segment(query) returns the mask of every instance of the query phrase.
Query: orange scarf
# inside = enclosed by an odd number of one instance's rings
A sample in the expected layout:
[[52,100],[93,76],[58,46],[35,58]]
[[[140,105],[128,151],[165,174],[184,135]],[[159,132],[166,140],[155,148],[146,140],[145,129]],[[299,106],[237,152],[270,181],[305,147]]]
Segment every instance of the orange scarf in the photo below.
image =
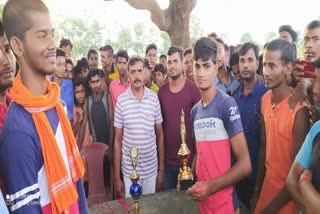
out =
[[[84,174],[84,166],[79,153],[69,120],[60,100],[60,87],[55,83],[51,83],[47,78],[47,94],[40,96],[33,96],[23,84],[21,80],[20,71],[15,80],[10,93],[14,101],[26,109],[31,114],[40,140],[47,178],[49,192],[51,201],[52,213],[59,214],[70,209],[68,207],[78,201],[78,196],[75,184]],[[55,108],[62,128],[71,176],[71,178],[68,173],[63,159],[57,144],[56,139],[45,112],[45,111]]]

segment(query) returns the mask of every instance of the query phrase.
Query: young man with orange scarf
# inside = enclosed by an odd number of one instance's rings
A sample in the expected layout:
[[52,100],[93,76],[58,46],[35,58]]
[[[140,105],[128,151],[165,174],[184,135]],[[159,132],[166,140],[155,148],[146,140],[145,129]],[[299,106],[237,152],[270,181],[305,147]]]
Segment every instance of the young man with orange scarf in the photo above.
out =
[[54,33],[48,9],[41,0],[10,0],[4,5],[3,22],[6,33],[13,51],[17,57],[21,69],[10,92],[14,101],[11,105],[4,123],[0,140],[0,169],[8,188],[11,213],[51,213],[55,214],[68,213],[88,213],[86,202],[81,179],[84,173],[84,168],[66,111],[60,99],[60,87],[55,83],[51,83],[45,76],[54,73],[56,61],[56,46],[54,40]]

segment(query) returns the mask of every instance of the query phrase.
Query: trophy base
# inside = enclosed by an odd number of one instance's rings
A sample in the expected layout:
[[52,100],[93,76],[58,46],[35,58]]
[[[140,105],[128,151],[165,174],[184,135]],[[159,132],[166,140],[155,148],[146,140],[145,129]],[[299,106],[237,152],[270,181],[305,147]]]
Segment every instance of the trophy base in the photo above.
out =
[[133,206],[132,209],[132,213],[135,214],[139,214],[140,208],[140,207],[137,201],[135,201]]
[[193,180],[191,179],[187,180],[180,180],[178,181],[180,185],[179,191],[184,191],[191,187],[193,184]]

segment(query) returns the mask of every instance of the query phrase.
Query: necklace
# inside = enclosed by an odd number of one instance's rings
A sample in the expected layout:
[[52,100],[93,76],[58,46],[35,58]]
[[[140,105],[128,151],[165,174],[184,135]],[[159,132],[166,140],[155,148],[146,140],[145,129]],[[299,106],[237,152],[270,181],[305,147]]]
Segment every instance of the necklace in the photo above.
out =
[[203,101],[203,107],[205,108],[208,104]]

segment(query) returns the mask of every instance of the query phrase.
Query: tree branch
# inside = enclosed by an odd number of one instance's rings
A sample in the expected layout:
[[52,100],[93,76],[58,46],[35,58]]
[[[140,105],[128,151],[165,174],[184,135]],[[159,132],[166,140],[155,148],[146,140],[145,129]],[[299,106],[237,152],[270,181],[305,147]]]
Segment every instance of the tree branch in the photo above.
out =
[[165,31],[167,30],[167,26],[166,21],[164,14],[156,0],[125,0],[130,6],[136,9],[141,10],[146,10],[150,11],[151,15],[151,19],[154,23],[160,30]]

